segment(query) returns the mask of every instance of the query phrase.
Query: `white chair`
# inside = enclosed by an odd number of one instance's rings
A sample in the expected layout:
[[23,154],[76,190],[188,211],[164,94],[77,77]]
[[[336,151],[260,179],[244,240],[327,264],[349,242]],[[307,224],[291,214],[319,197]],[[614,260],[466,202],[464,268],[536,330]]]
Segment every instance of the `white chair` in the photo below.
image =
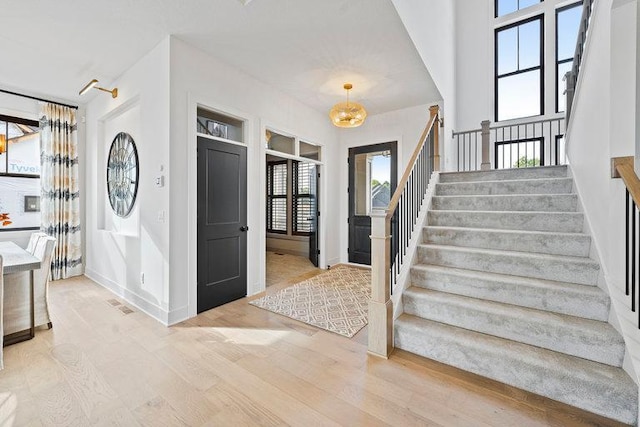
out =
[[[13,273],[4,275],[4,299],[3,303],[4,311],[3,315],[4,325],[3,335],[7,335],[30,328],[30,313],[29,288],[30,272]],[[34,249],[34,256],[41,260],[41,267],[34,271],[34,301],[35,327],[47,324],[50,329],[52,326],[49,314],[48,301],[48,288],[51,260],[56,241],[53,237],[45,236],[39,238]]]
[[43,232],[36,232],[31,234],[30,238],[26,251],[32,254],[33,254],[38,241],[41,237],[47,237],[47,234]]

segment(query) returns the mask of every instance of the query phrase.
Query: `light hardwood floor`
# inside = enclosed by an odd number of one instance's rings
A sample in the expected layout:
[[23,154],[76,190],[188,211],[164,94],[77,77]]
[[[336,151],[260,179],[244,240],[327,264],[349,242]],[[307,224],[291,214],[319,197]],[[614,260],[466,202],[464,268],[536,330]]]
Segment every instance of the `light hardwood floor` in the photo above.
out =
[[[400,351],[395,352],[389,361],[368,357],[366,353],[366,328],[350,340],[249,305],[246,298],[210,311],[168,329],[134,308],[129,314],[111,293],[83,277],[51,283],[50,295],[53,330],[37,330],[36,339],[5,348],[5,370],[0,371],[0,426],[42,425],[203,426],[283,425],[306,426],[322,425],[365,426],[488,426],[615,425],[605,419]],[[282,287],[284,283],[269,288],[270,293]]]

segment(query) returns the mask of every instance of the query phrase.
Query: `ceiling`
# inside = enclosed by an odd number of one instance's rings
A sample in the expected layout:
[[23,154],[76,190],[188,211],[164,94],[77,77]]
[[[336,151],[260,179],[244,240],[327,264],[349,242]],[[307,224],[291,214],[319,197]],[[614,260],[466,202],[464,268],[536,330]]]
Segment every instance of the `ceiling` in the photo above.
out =
[[82,0],[22,0],[7,2],[3,8],[3,24],[0,28],[0,50],[4,59],[0,68],[1,88],[52,97],[77,103],[87,102],[97,91],[80,98],[77,92],[90,80],[97,77],[101,85],[108,86],[170,33],[324,113],[344,98],[343,82],[354,83],[351,98],[365,105],[371,115],[434,101],[440,98],[436,88],[408,35],[390,0],[111,0],[102,2]]

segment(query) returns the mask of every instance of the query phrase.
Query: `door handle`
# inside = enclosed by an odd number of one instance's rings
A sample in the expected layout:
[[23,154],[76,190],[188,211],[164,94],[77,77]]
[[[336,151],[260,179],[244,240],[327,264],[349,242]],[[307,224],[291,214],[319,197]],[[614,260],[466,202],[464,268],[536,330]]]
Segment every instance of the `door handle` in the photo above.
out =
[[249,227],[247,226],[241,226],[239,230],[242,232],[245,232],[249,230]]

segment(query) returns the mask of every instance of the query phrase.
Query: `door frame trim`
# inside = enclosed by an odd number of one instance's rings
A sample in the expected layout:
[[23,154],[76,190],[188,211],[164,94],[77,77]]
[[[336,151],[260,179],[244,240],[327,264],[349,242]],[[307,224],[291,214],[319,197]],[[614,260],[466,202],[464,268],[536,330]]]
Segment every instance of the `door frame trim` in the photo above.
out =
[[[412,137],[404,137],[403,134],[396,129],[392,129],[387,132],[383,130],[375,132],[367,133],[352,140],[343,141],[342,145],[338,147],[339,157],[339,176],[339,180],[344,192],[339,201],[339,228],[340,232],[339,251],[339,258],[332,261],[342,263],[348,264],[348,223],[347,223],[349,207],[347,190],[348,184],[348,167],[347,160],[350,148],[392,141],[397,141],[398,170],[398,174],[401,174],[406,166],[407,159],[405,157],[404,141],[418,140],[419,135]],[[396,178],[400,180],[401,176]],[[410,155],[411,151],[406,155]]]
[[[188,290],[186,311],[188,319],[197,316],[197,141],[198,135],[196,127],[197,109],[202,108],[232,117],[243,122],[243,129],[244,143],[236,144],[245,146],[247,150],[247,206],[249,206],[250,196],[255,189],[249,178],[249,172],[252,162],[256,157],[253,132],[255,119],[252,115],[228,106],[221,105],[210,99],[207,99],[189,92],[187,96],[187,180],[188,184],[187,193],[187,209],[188,213],[187,226],[188,251],[187,256],[187,272]],[[256,293],[252,286],[258,280],[247,262],[247,296]],[[249,249],[251,245],[250,234],[247,238],[247,259],[250,259]],[[252,223],[248,213],[247,222],[251,230],[257,225]],[[186,319],[174,319],[179,322]],[[221,141],[226,143],[233,144],[233,142]]]
[[[399,144],[398,140],[390,140],[385,142],[379,142],[368,144],[348,147],[347,152],[347,157],[350,161],[352,152],[354,153],[354,157],[359,154],[365,154],[372,153],[385,149],[383,148],[389,145],[392,159],[396,161],[391,163],[390,177],[392,188],[391,196],[396,188],[398,183],[399,163]],[[351,203],[354,195],[352,191],[352,184],[356,184],[352,181],[351,172],[353,165],[348,161],[347,172],[347,186],[348,190],[347,201],[347,215],[350,221],[352,208]],[[347,224],[347,260],[350,264],[367,266],[367,264],[359,264],[351,260],[349,251],[351,244],[351,231],[352,223]]]
[[[314,138],[307,138],[265,119],[261,119],[259,127],[260,131],[260,137],[258,142],[260,149],[260,163],[259,167],[260,179],[260,185],[263,190],[260,194],[259,202],[261,211],[260,222],[260,232],[258,246],[260,253],[258,258],[262,288],[260,291],[266,290],[266,240],[267,236],[266,229],[266,190],[266,158],[267,154],[277,155],[287,159],[307,161],[314,163],[321,166],[321,174],[319,182],[320,187],[319,202],[321,213],[318,226],[320,230],[318,239],[320,248],[319,264],[319,268],[324,268],[326,265],[326,240],[325,236],[327,214],[322,214],[323,206],[326,206],[326,199],[327,191],[326,186],[327,174],[324,160],[327,155],[327,143],[317,143]],[[284,153],[275,152],[271,150],[267,150],[264,137],[267,128],[276,131],[280,134],[301,140],[321,147],[321,160],[318,161]]]

